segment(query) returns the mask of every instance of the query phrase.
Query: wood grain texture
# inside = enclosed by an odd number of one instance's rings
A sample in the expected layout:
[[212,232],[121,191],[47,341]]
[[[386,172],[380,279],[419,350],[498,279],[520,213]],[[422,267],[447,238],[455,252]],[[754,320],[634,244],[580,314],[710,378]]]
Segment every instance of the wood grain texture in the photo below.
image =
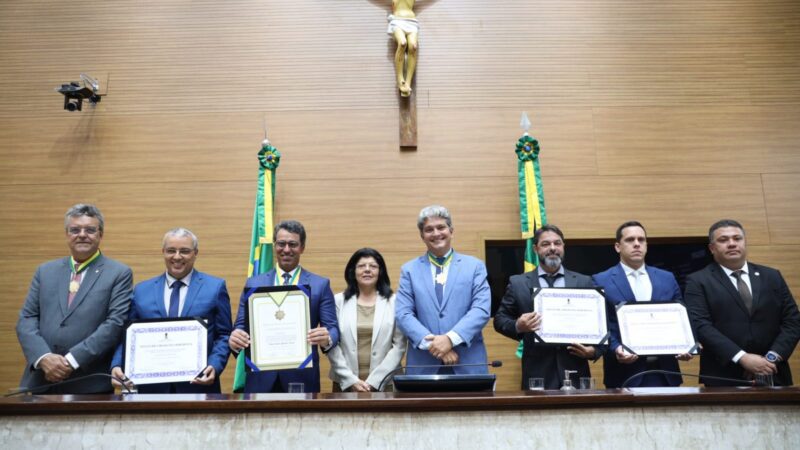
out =
[[[423,205],[441,202],[453,212],[456,249],[480,257],[485,239],[516,239],[519,235],[515,145],[521,111],[527,111],[542,149],[540,155],[548,217],[572,238],[608,238],[620,222],[634,218],[645,223],[651,236],[705,236],[709,224],[722,217],[736,218],[746,226],[752,260],[781,269],[793,292],[800,292],[798,193],[800,169],[800,4],[793,0],[640,1],[606,0],[499,0],[494,2],[434,0],[417,2],[421,31],[416,85],[418,129],[417,152],[400,152],[392,40],[385,32],[389,1],[220,2],[207,0],[88,1],[66,6],[54,0],[0,1],[0,201],[4,212],[0,227],[0,349],[0,391],[16,385],[23,363],[13,327],[36,265],[64,255],[63,212],[77,201],[98,203],[106,216],[105,253],[132,266],[138,282],[163,271],[159,248],[162,233],[173,226],[187,226],[200,236],[199,268],[227,280],[235,312],[245,273],[257,171],[256,158],[267,122],[270,139],[283,155],[277,178],[276,217],[301,219],[310,233],[303,266],[332,280],[333,291],[343,290],[342,268],[355,248],[372,245],[385,255],[395,286],[401,264],[424,251],[414,222]],[[79,113],[66,113],[54,87],[77,78],[82,71],[107,81],[104,101]],[[513,342],[487,327],[484,333],[491,359],[502,359],[498,390],[517,389],[520,373]],[[322,359],[323,391],[329,390],[326,358]],[[223,373],[223,388],[229,392],[233,371]],[[601,364],[593,364],[593,376],[602,378]],[[697,372],[697,359],[681,367]],[[800,357],[790,363],[800,374]]]

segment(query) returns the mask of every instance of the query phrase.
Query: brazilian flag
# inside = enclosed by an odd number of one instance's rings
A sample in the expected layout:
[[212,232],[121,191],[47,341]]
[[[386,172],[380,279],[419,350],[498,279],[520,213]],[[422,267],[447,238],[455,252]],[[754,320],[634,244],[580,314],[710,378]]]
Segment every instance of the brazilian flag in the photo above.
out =
[[[538,156],[540,151],[538,141],[529,135],[526,131],[516,144],[516,152],[518,159],[518,176],[520,211],[520,219],[522,238],[526,240],[526,247],[524,259],[524,271],[528,272],[536,269],[538,265],[538,256],[534,250],[533,239],[534,233],[547,222],[541,176]],[[522,358],[523,342],[520,341],[517,351],[517,357]],[[527,119],[526,115],[523,120]]]
[[[273,268],[273,243],[272,239],[275,190],[275,173],[280,161],[280,153],[265,139],[258,154],[259,168],[257,194],[255,203],[247,277],[253,276],[265,273]],[[233,384],[233,392],[242,392],[244,388],[246,375],[245,364],[245,352],[243,351],[238,354]]]

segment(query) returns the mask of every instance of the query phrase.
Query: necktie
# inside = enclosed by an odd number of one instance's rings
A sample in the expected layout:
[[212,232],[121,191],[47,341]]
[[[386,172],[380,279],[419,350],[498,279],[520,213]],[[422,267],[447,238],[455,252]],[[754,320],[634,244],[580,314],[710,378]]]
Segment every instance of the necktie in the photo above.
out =
[[550,288],[553,288],[556,280],[563,274],[559,273],[556,273],[554,274],[548,274],[544,275],[545,280]]
[[171,288],[172,290],[170,300],[168,316],[171,317],[178,317],[179,315],[180,291],[181,287],[185,285],[182,281],[178,280],[173,283]]
[[290,273],[283,272],[282,276],[284,280],[283,285],[290,285],[291,275]]
[[[73,272],[70,281],[70,285],[73,285],[73,283],[79,287],[81,282],[82,274]],[[77,293],[77,289],[73,292],[71,288],[68,294],[68,308],[71,307],[73,301]]]
[[440,275],[442,274],[444,269],[443,265],[446,259],[447,258],[435,258],[437,263],[436,267],[435,288],[435,292],[439,305],[441,305],[443,301],[443,294],[444,282],[439,282]]
[[749,312],[752,312],[752,306],[753,301],[752,294],[749,289],[746,283],[742,278],[743,270],[737,270],[730,275],[737,279],[736,280],[737,284],[737,288],[742,299]]

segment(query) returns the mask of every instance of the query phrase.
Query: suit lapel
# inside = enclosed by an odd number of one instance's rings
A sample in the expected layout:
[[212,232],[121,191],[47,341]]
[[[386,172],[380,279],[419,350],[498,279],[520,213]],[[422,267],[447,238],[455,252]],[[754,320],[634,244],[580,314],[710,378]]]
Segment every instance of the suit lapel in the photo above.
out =
[[417,278],[421,280],[426,280],[424,288],[428,294],[428,298],[431,300],[438,310],[441,310],[441,306],[437,302],[434,286],[434,280],[431,274],[430,262],[428,260],[427,255],[426,255],[419,258],[416,266],[416,270],[418,273]]
[[82,272],[83,274],[79,289],[72,303],[72,307],[68,311],[67,316],[71,315],[82,303],[93,286],[102,274],[104,260],[101,255],[98,259]]
[[[301,284],[309,286],[309,290],[311,286],[310,279],[310,274],[301,268],[301,272],[298,280],[298,284]],[[274,279],[274,274],[273,276],[273,281]]]
[[373,327],[371,342],[371,346],[374,347],[377,337],[383,324],[385,323],[384,316],[389,310],[387,306],[389,300],[379,295],[375,305]]
[[162,275],[156,279],[152,286],[151,297],[156,303],[156,306],[161,315],[161,318],[168,318],[168,313],[166,309],[164,298],[166,281],[166,275]]
[[347,328],[347,332],[350,341],[355,349],[357,344],[357,296],[350,299],[343,301],[342,314],[348,324]]
[[671,296],[669,296],[661,291],[662,285],[659,276],[655,270],[648,265],[645,265],[645,268],[651,283],[652,291],[651,296],[651,300],[658,302],[663,301],[667,301],[671,300]]
[[577,285],[577,277],[575,273],[570,271],[567,271],[565,268],[564,273],[565,288],[575,288]]
[[525,273],[525,277],[527,286],[531,294],[530,298],[523,302],[522,309],[522,313],[528,313],[533,311],[533,296],[532,294],[534,289],[541,287],[540,283],[540,279],[538,275],[538,271],[535,269],[529,272]]
[[275,285],[276,269],[272,268],[274,269],[272,269],[265,273],[266,278],[266,282],[265,286],[273,286]]
[[717,263],[712,263],[710,269],[713,278],[715,278],[729,294],[733,298],[735,302],[746,314],[750,315],[738,291],[734,286],[733,283]]
[[621,293],[624,300],[626,302],[636,301],[635,297],[625,274],[625,272],[620,264],[617,264],[611,274],[612,276],[612,281],[620,293]]
[[195,270],[192,275],[185,298],[184,303],[180,316],[183,317],[189,317],[190,315],[191,308],[198,294],[202,288],[203,281],[203,277],[201,273]]
[[63,259],[62,264],[56,276],[58,277],[58,297],[57,299],[63,316],[66,317],[69,312],[68,304],[69,286],[71,275],[71,271],[69,263],[69,257]]
[[[444,289],[444,294],[442,304],[440,309],[443,310],[448,302],[451,295],[455,287],[458,286],[458,278],[461,273],[461,255],[454,252],[448,269],[447,280]],[[435,298],[435,291],[434,293],[434,300]]]
[[757,266],[751,263],[748,263],[749,277],[751,285],[752,301],[752,310],[755,311],[759,304],[758,299],[762,284],[760,277],[760,272]]

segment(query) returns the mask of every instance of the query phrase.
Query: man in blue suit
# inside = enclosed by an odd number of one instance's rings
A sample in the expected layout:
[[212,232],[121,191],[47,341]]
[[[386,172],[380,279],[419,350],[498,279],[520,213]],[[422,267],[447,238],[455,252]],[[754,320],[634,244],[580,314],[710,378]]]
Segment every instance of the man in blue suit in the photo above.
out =
[[[219,377],[227,363],[230,352],[227,342],[231,331],[231,315],[230,300],[224,280],[193,269],[198,253],[198,239],[192,232],[184,228],[175,228],[166,233],[162,242],[162,251],[166,267],[166,273],[140,283],[136,285],[129,315],[129,322],[145,319],[180,317],[200,317],[208,324],[207,367],[191,382],[160,383],[137,386],[140,393],[221,393]],[[111,375],[117,378],[126,379],[123,370],[123,348],[121,344],[117,349],[111,364]]]
[[277,268],[248,279],[240,299],[238,314],[229,342],[231,350],[238,352],[250,345],[249,331],[245,327],[245,316],[248,312],[248,298],[246,294],[250,289],[266,286],[285,285],[307,285],[310,289],[310,320],[312,328],[307,335],[307,340],[312,346],[312,367],[271,371],[247,372],[244,393],[254,393],[287,392],[289,383],[304,383],[304,392],[320,392],[319,357],[317,347],[321,347],[325,354],[339,342],[339,333],[334,300],[329,280],[307,271],[300,266],[300,258],[305,249],[306,233],[300,221],[288,220],[279,223],[274,230],[273,239],[277,260]]
[[406,365],[441,365],[437,367],[408,369],[409,374],[438,374],[487,373],[487,355],[481,331],[490,317],[491,297],[484,263],[476,258],[454,252],[451,245],[453,229],[450,213],[442,206],[434,205],[422,209],[417,220],[420,235],[428,250],[426,254],[403,264],[396,300],[396,322],[409,341]]
[[[678,360],[689,360],[693,356],[687,353],[676,356],[643,357],[627,352],[621,345],[619,326],[614,308],[619,304],[637,301],[682,301],[680,289],[674,275],[670,272],[645,265],[647,246],[646,232],[642,224],[636,221],[628,221],[619,226],[616,232],[615,249],[620,256],[620,263],[603,272],[593,275],[593,282],[604,290],[609,311],[608,316],[610,336],[610,346],[604,358],[604,384],[609,388],[619,388],[625,380],[638,373],[648,370],[661,370],[679,372]],[[679,386],[682,382],[681,375],[646,374],[632,380],[626,387]]]

